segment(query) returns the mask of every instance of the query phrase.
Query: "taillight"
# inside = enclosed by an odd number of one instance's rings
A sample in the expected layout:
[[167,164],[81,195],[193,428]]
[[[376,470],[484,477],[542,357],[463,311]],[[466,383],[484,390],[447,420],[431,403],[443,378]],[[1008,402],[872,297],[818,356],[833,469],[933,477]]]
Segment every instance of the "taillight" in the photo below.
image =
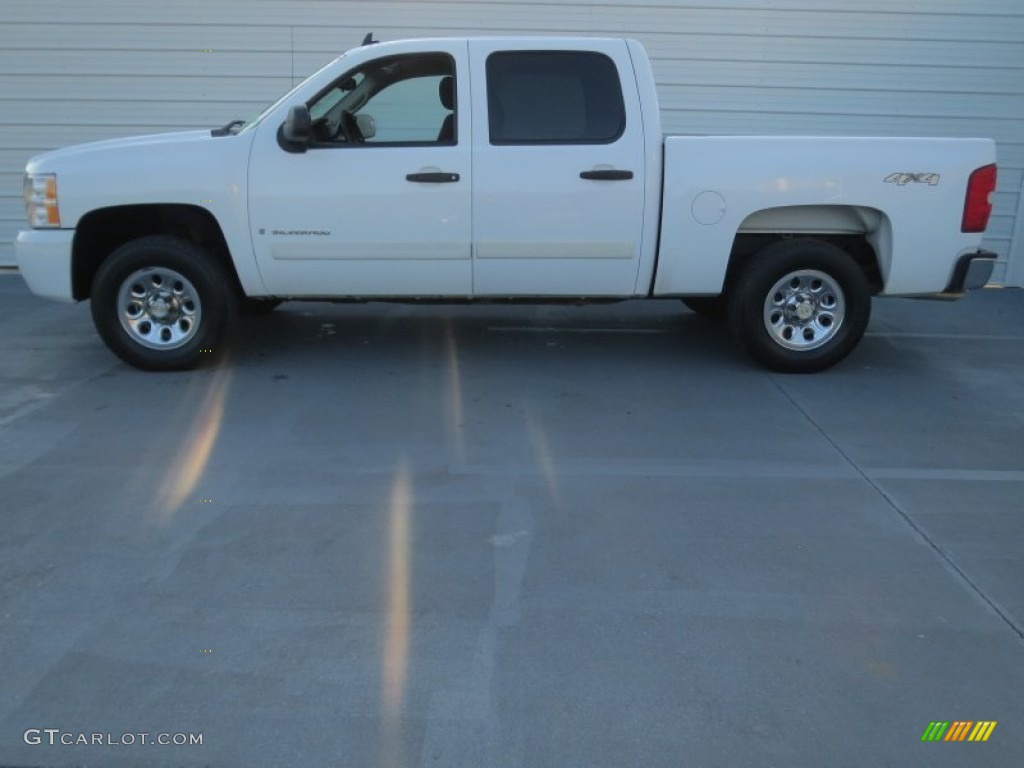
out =
[[967,189],[961,231],[965,233],[981,233],[986,229],[992,210],[991,196],[996,187],[997,173],[997,166],[993,164],[976,169],[970,176]]

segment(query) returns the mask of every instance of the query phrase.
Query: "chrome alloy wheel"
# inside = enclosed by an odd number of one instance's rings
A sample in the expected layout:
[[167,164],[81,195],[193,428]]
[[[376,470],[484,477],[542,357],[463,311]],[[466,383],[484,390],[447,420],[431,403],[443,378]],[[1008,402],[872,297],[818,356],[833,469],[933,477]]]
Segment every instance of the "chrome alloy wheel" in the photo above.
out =
[[845,316],[846,303],[843,291],[837,282],[827,274],[816,270],[799,270],[790,273],[778,280],[766,296],[763,311],[764,326],[774,342],[787,349],[797,351],[809,351],[828,343],[839,331]]
[[138,270],[127,277],[122,283],[117,296],[117,310],[121,325],[132,340],[150,349],[167,350],[179,348],[189,342],[196,334],[200,326],[202,311],[198,293],[192,283],[181,274],[169,268],[154,267]]

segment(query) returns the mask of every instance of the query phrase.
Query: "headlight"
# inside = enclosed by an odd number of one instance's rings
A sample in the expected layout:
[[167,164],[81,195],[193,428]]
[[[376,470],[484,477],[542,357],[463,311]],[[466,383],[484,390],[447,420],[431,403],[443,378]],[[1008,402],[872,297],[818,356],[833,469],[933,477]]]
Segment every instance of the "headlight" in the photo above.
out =
[[34,228],[53,228],[61,226],[57,199],[57,183],[55,174],[29,174],[25,176],[23,189],[28,221],[30,226]]

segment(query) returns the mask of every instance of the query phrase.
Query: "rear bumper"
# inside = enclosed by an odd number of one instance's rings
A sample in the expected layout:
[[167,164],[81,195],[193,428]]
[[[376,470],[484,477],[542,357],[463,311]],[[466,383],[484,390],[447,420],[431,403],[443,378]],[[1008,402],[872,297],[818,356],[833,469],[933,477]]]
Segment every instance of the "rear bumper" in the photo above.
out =
[[960,298],[966,291],[984,287],[991,278],[997,256],[995,252],[980,250],[962,255],[956,262],[949,282],[945,290],[939,295],[943,298]]
[[48,298],[69,302],[73,301],[71,267],[72,243],[75,230],[31,230],[19,232],[14,244],[15,256],[20,272],[33,293]]

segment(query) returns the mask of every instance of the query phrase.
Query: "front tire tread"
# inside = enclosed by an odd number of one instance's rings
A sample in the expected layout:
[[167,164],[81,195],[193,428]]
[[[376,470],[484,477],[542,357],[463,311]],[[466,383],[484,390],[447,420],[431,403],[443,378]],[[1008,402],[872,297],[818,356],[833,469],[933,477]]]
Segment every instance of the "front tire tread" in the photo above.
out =
[[[237,313],[237,298],[232,281],[225,266],[211,254],[189,241],[169,235],[152,235],[129,241],[118,248],[104,260],[93,279],[91,295],[91,314],[98,333],[114,354],[133,367],[149,371],[172,371],[192,369],[203,360],[217,357],[223,353],[224,343]],[[117,296],[122,282],[136,270],[158,266],[169,268],[187,277],[197,290],[203,310],[201,327],[188,343],[178,348],[165,350],[150,349],[134,341],[121,326]]]

